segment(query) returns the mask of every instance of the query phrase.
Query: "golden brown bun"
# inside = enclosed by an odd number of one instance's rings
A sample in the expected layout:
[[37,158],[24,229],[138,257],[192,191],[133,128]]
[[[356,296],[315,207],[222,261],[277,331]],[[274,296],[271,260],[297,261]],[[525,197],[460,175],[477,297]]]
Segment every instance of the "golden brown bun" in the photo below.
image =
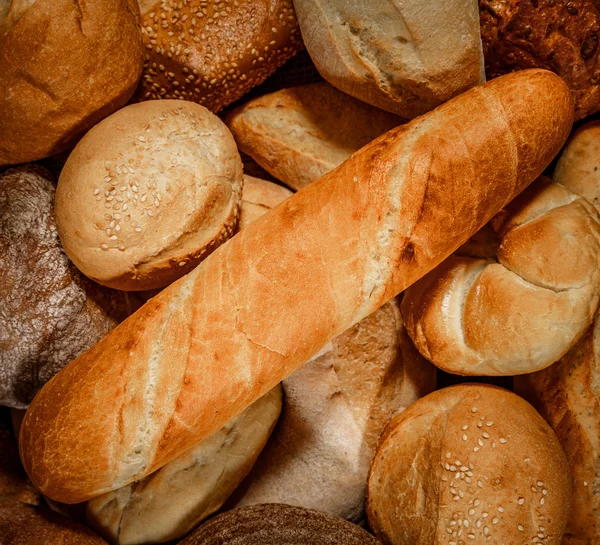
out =
[[572,134],[562,151],[556,166],[553,176],[554,181],[563,185],[572,191],[584,197],[600,211],[600,121],[596,120],[585,124]]
[[332,340],[321,352],[284,381],[285,401],[283,413],[276,430],[246,480],[234,494],[235,502],[229,502],[237,507],[260,503],[283,503],[322,510],[355,522],[363,521],[367,475],[379,436],[390,418],[435,388],[435,368],[419,355],[407,335],[402,322],[398,301],[393,299],[374,313]]
[[142,480],[95,498],[87,503],[86,512],[89,523],[114,544],[121,545],[137,545],[162,542],[180,538],[191,531],[201,521],[219,509],[223,503],[249,472],[266,443],[281,412],[282,400],[282,390],[279,385],[258,400],[225,426],[156,472]]
[[494,260],[453,256],[406,291],[401,308],[409,334],[422,354],[440,368],[455,374],[507,376],[532,372],[547,367],[567,352],[584,333],[592,321],[600,300],[600,218],[596,210],[584,199],[546,178],[542,177],[490,222],[500,241]]
[[37,507],[23,503],[8,497],[0,497],[0,545],[107,545],[107,543],[86,527],[48,509],[43,507]]
[[372,0],[368,2],[349,2],[345,0],[295,0],[294,4],[305,45],[321,75],[338,89],[368,103],[409,119],[425,113],[447,100],[476,85],[485,81],[477,4],[471,0],[430,0],[424,5],[422,0]]
[[529,545],[536,542],[552,545],[560,545],[569,512],[571,486],[567,460],[553,431],[529,404],[511,392],[487,385],[459,385],[435,392],[418,401],[390,422],[380,440],[369,476],[367,511],[371,528],[384,544],[398,545],[463,543]]
[[575,104],[575,119],[580,119],[600,109],[600,91],[598,67],[600,49],[598,47],[598,32],[600,28],[600,5],[593,0],[490,0],[479,0],[481,29],[487,77],[492,78],[517,70],[539,68],[552,70],[565,79],[571,90]]
[[566,140],[571,125],[572,107],[569,90],[559,77],[547,71],[531,71],[510,75],[468,91],[426,115],[389,132],[356,153],[342,165],[282,203],[226,242],[189,274],[155,296],[123,324],[52,379],[37,396],[26,414],[20,436],[20,454],[32,482],[51,498],[68,503],[79,502],[143,478],[217,430],[318,352],[327,342],[373,312],[441,262],[536,178]]
[[237,509],[221,514],[203,525],[180,543],[184,545],[327,545],[378,545],[377,540],[363,529],[339,518],[322,512],[281,504],[264,504]]
[[100,339],[141,305],[141,301],[124,293],[104,288],[85,278],[68,259],[61,246],[56,230],[54,211],[55,186],[48,172],[36,165],[23,165],[0,174],[0,337],[0,404],[16,408],[26,408],[37,391],[63,367]]
[[56,194],[56,214],[58,231],[66,253],[85,275],[103,285],[123,290],[146,290],[162,288],[190,271],[211,252],[234,233],[237,225],[242,189],[242,165],[232,134],[219,119],[203,107],[190,102],[169,100],[145,102],[128,106],[103,121],[86,134],[69,157],[61,173]]
[[281,90],[252,100],[232,112],[226,121],[239,147],[272,175],[297,191],[337,167],[353,153],[385,132],[404,122],[401,118],[360,101],[338,90],[325,81]]
[[276,69],[303,47],[291,0],[224,0],[219,2],[164,0],[140,0],[146,57],[143,75],[136,93],[137,100],[162,99],[182,99],[196,102],[216,113],[263,81]]
[[251,223],[288,198],[293,194],[290,190],[280,185],[257,178],[252,176],[244,175],[244,181],[240,213],[240,217],[238,226],[240,230],[246,227]]
[[139,10],[136,0],[88,0],[84,2],[65,0],[14,0],[5,19],[0,12],[0,141],[0,166],[26,162],[50,156],[68,148],[90,128],[102,119],[124,105],[135,90],[142,70],[143,56],[142,38],[139,25]]
[[594,324],[585,335],[559,362],[540,372],[519,377],[515,381],[515,390],[532,403],[555,431],[567,457],[572,477],[572,508],[562,545],[597,545],[600,534],[600,470],[597,463],[600,458],[600,446],[598,442],[600,435],[600,382],[598,349],[600,338],[600,321],[597,314]]

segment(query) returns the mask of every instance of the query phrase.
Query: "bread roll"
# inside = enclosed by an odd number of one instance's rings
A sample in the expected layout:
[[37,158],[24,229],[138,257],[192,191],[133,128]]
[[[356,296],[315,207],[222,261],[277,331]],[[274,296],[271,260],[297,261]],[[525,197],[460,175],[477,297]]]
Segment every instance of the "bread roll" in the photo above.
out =
[[232,112],[226,121],[239,147],[272,175],[297,191],[337,167],[353,153],[385,132],[404,122],[401,118],[373,107],[342,92],[325,82],[321,82],[281,90],[252,100]]
[[82,2],[67,0],[12,0],[8,13],[5,8],[0,10],[0,90],[0,159],[0,166],[26,162],[50,156],[68,148],[90,128],[102,119],[124,105],[134,92],[142,70],[143,58],[142,38],[139,26],[139,11],[136,0],[89,0]]
[[526,545],[537,543],[560,545],[569,511],[570,477],[566,458],[552,430],[529,404],[511,392],[491,386],[470,384],[451,387],[432,393],[414,404],[390,422],[381,438],[369,475],[367,511],[371,527],[384,544],[405,545],[462,542]]
[[220,544],[239,545],[378,545],[377,540],[361,528],[339,518],[322,512],[279,504],[264,504],[234,510],[221,514],[203,525],[181,542],[181,545],[216,545]]
[[554,181],[563,185],[572,191],[584,197],[600,211],[600,121],[595,120],[585,124],[573,133],[562,151],[556,166],[553,177]]
[[119,545],[132,545],[164,542],[182,537],[193,529],[199,522],[219,509],[223,503],[247,474],[265,445],[281,411],[282,398],[281,387],[276,386],[221,429],[159,470],[140,481],[90,500],[86,509],[88,522],[113,543]]
[[479,0],[481,29],[487,77],[492,78],[517,70],[536,68],[550,69],[563,77],[571,89],[575,104],[575,118],[580,119],[600,109],[600,102],[598,33],[600,29],[600,4],[589,0],[504,0],[500,2],[493,0]]
[[500,243],[494,260],[453,256],[408,289],[403,300],[402,309],[408,332],[421,353],[440,368],[455,374],[505,376],[527,373],[545,368],[565,354],[584,333],[592,321],[600,300],[600,218],[597,211],[584,199],[546,178],[541,178],[491,222],[492,229],[499,235]]
[[425,9],[421,0],[374,0],[369,2],[337,0],[293,0],[305,45],[321,75],[338,89],[368,103],[410,119],[429,111],[443,102],[484,81],[484,68],[479,26],[478,6],[475,0],[429,1]]
[[84,526],[43,507],[37,507],[20,502],[8,497],[0,497],[0,545],[108,545],[105,541]]
[[246,227],[251,223],[256,220],[269,210],[290,197],[293,193],[282,186],[252,176],[244,175],[243,179],[244,181],[239,222],[238,226],[240,230]]
[[216,113],[263,81],[276,69],[303,47],[291,0],[224,0],[216,3],[203,0],[188,0],[182,3],[175,0],[140,0],[146,54],[143,75],[136,93],[137,100],[162,99],[182,99],[196,102]]
[[242,165],[235,143],[226,126],[205,108],[190,102],[174,101],[151,101],[126,107],[97,125],[83,138],[69,157],[60,175],[56,198],[56,208],[58,232],[67,254],[85,275],[104,285],[124,290],[145,290],[163,287],[190,271],[205,257],[234,233],[238,220],[242,189]]
[[317,353],[328,341],[373,312],[442,261],[536,177],[559,150],[570,130],[572,109],[568,89],[558,77],[544,70],[511,75],[467,92],[428,115],[389,132],[352,156],[347,162],[294,195],[229,240],[188,275],[162,291],[112,333],[72,363],[40,392],[26,414],[20,436],[21,457],[32,480],[49,497],[68,503],[79,502],[140,479],[158,469],[219,428]]
[[598,355],[598,343],[600,339],[600,321],[597,314],[595,321],[580,341],[558,362],[542,371],[515,379],[515,390],[532,403],[555,431],[567,457],[572,477],[571,511],[562,545],[595,545],[600,534],[600,471],[598,467],[600,448],[598,441],[600,434],[599,403],[600,397]]
[[105,335],[141,304],[136,299],[123,293],[103,288],[83,277],[63,252],[56,230],[54,211],[54,185],[48,172],[38,166],[26,165],[0,173],[0,404],[16,408],[26,408],[37,391],[58,371]]
[[355,522],[363,521],[368,470],[380,434],[390,418],[419,398],[435,389],[435,368],[419,355],[407,335],[402,322],[398,301],[394,299],[366,318],[334,339],[321,352],[283,382],[285,394],[284,410],[275,432],[244,483],[234,494],[236,506],[264,503],[284,503],[322,510]]

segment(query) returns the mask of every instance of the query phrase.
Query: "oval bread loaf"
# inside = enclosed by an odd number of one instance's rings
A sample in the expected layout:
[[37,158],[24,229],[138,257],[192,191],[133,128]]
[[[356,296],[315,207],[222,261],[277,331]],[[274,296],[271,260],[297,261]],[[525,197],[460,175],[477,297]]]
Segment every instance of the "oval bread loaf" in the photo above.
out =
[[584,199],[547,179],[540,179],[490,223],[500,240],[495,260],[453,256],[406,291],[401,308],[409,334],[422,354],[439,367],[449,372],[464,375],[513,375],[531,372],[547,367],[567,352],[591,324],[600,299],[600,218],[596,210]]
[[20,434],[20,454],[33,483],[53,499],[67,503],[80,502],[148,475],[220,428],[319,351],[331,339],[370,314],[444,260],[539,175],[566,140],[572,121],[572,105],[567,86],[551,72],[538,70],[509,75],[466,92],[426,115],[387,133],[350,157],[345,163],[277,206],[221,246],[195,269],[151,299],[141,309],[50,381],[27,411]]

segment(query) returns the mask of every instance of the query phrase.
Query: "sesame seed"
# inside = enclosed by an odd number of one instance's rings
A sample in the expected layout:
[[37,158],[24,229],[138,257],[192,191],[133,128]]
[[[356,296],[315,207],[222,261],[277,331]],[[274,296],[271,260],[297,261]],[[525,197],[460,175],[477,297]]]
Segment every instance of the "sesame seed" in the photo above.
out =
[[501,438],[499,439],[500,443],[504,444],[508,442],[507,441],[505,438]]
[[482,435],[485,439],[489,439],[490,437],[489,433],[485,432],[484,431]]
[[540,505],[544,505],[545,503],[545,499],[543,496],[540,500]]
[[547,489],[543,489],[542,492],[543,495],[547,495],[548,493]]
[[179,266],[182,267],[186,265],[186,262],[184,261],[180,262],[179,261]]
[[504,511],[504,510],[502,506],[498,506],[497,508],[498,512],[503,513]]
[[141,142],[145,142],[146,140],[144,136],[139,136],[138,139]]
[[537,486],[542,487],[543,487],[544,484],[543,481],[537,481]]
[[537,488],[534,486],[532,486],[531,489],[532,492],[537,492]]
[[499,522],[499,519],[496,517],[495,516],[492,520],[492,524],[495,525]]
[[525,503],[525,499],[523,498],[519,498],[518,503],[519,505],[523,505]]
[[483,488],[484,486],[482,482],[483,481],[478,481],[477,484],[479,488]]
[[517,527],[519,531],[523,532],[524,530],[524,528],[520,523]]
[[94,191],[93,195],[95,196],[99,194],[100,193],[100,189],[96,188]]
[[106,250],[108,249],[108,245],[104,243],[102,244],[101,245],[101,249]]
[[484,442],[480,439],[478,439],[478,443],[480,447],[483,447],[484,446]]
[[469,440],[468,439],[467,435],[465,434],[462,435],[462,440],[465,441]]
[[486,424],[487,427],[489,427],[493,426],[494,422],[492,421],[488,421]]
[[485,512],[482,513],[482,518],[487,518],[489,515],[489,513]]
[[464,424],[466,425],[463,425],[461,429],[464,431],[468,429],[468,424]]

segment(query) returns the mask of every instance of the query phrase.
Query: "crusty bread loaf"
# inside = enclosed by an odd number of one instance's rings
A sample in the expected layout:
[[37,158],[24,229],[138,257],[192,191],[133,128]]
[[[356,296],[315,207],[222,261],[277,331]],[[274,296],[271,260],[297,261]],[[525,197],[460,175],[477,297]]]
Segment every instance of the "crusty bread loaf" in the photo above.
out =
[[373,0],[369,2],[348,2],[344,0],[293,0],[305,45],[321,75],[337,88],[368,103],[410,119],[422,114],[463,91],[484,81],[483,56],[480,36],[478,4],[475,0],[430,1],[424,6],[422,0]]
[[82,2],[67,0],[12,0],[9,12],[0,10],[0,138],[0,166],[36,160],[55,154],[67,148],[99,121],[125,104],[136,88],[143,64],[143,46],[139,23],[140,15],[136,0],[89,0]]
[[146,54],[143,74],[135,98],[142,100],[171,98],[194,101],[216,112],[237,99],[264,80],[276,69],[303,47],[294,10],[291,0],[222,0],[218,2],[207,2],[203,0],[139,0],[142,14],[142,24]]
[[87,521],[112,543],[118,545],[138,545],[164,542],[182,537],[219,508],[248,473],[266,443],[281,412],[282,392],[279,384],[218,431],[184,453],[159,470],[140,481],[90,500],[86,507]]
[[453,256],[408,289],[403,300],[402,311],[409,334],[422,354],[440,368],[455,374],[508,376],[532,372],[549,366],[567,352],[585,332],[592,321],[600,300],[600,218],[597,211],[584,199],[543,176],[496,217],[490,224],[500,240],[494,260]]
[[244,175],[242,198],[238,228],[241,230],[273,208],[291,196],[293,193],[284,187],[280,185],[260,179],[252,176]]
[[355,522],[363,521],[367,475],[379,436],[390,418],[435,388],[435,368],[419,355],[407,335],[400,314],[399,301],[394,299],[331,341],[322,351],[284,381],[285,400],[283,412],[273,435],[247,478],[234,494],[229,505],[242,506],[261,503],[283,503],[322,510]]
[[596,120],[586,123],[572,134],[562,151],[556,166],[553,176],[554,181],[563,185],[572,191],[584,197],[600,211],[600,121]]
[[564,143],[572,123],[572,105],[567,86],[553,73],[538,70],[509,75],[464,93],[430,113],[389,132],[352,156],[348,161],[282,203],[226,242],[189,274],[155,296],[124,323],[53,378],[36,397],[25,417],[20,435],[20,454],[30,478],[46,495],[66,503],[79,502],[140,479],[159,468],[219,428],[304,363],[335,336],[367,316],[441,262],[536,177]]
[[338,90],[326,82],[321,82],[302,86],[289,88],[256,98],[233,111],[226,120],[240,149],[252,157],[255,161],[272,175],[297,191],[337,167],[353,153],[385,132],[404,122],[401,118],[360,101]]
[[600,469],[597,464],[600,457],[600,447],[598,439],[600,435],[600,373],[598,348],[600,340],[600,322],[598,314],[593,325],[582,339],[558,362],[543,371],[515,378],[515,391],[522,395],[536,407],[554,430],[566,454],[572,477],[572,507],[562,545],[596,545],[600,534]]
[[223,122],[205,108],[192,102],[168,100],[129,105],[104,120],[87,133],[70,155],[61,173],[56,194],[56,217],[58,230],[65,252],[84,274],[101,284],[123,290],[145,290],[162,288],[190,271],[211,252],[234,233],[237,226],[242,189],[242,164],[233,137]]
[[571,486],[567,460],[553,431],[527,402],[509,391],[486,385],[459,385],[440,390],[421,399],[391,421],[381,437],[369,476],[367,511],[371,528],[385,545],[460,543],[530,545],[536,543],[560,545],[569,511]]
[[281,504],[264,504],[233,510],[222,514],[203,525],[181,542],[181,545],[311,545],[378,545],[377,540],[363,529],[339,518],[322,512]]
[[68,259],[63,250],[56,229],[54,210],[55,185],[49,173],[39,166],[25,165],[0,173],[0,404],[16,408],[26,408],[38,390],[65,365],[95,343],[142,304],[136,297],[102,287],[84,277]]

